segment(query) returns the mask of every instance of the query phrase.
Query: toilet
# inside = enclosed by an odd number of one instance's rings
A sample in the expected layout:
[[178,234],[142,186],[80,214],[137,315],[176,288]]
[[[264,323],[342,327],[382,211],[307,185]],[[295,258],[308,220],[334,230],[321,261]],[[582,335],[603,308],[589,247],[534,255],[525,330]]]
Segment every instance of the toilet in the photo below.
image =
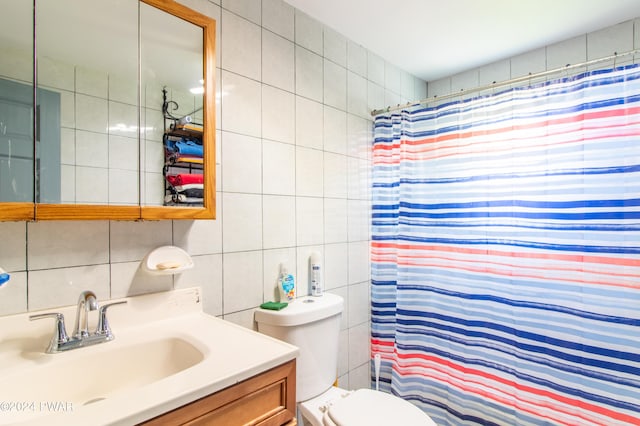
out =
[[343,299],[337,295],[327,293],[319,297],[306,296],[296,299],[280,311],[259,309],[254,313],[259,332],[297,346],[300,352],[296,362],[296,377],[298,410],[306,421],[314,426],[386,426],[391,425],[436,426],[430,417],[416,406],[394,395],[368,389],[349,391],[333,386],[337,375],[338,346]]

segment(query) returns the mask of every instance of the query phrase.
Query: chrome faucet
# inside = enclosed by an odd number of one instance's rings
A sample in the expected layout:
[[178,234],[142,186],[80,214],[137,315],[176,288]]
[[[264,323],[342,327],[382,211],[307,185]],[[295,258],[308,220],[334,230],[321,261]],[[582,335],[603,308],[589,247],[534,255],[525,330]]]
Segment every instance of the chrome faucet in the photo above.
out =
[[[63,314],[55,312],[32,315],[28,319],[35,320],[45,318],[55,318],[55,324],[54,332],[46,352],[52,354],[109,341],[115,338],[109,326],[106,314],[109,307],[115,305],[127,303],[126,301],[115,302],[106,304],[98,308],[98,304],[97,299],[94,293],[90,291],[83,291],[79,297],[76,310],[76,316],[73,334],[70,338],[66,332],[65,322]],[[88,329],[88,322],[89,312],[98,309],[99,318],[97,327],[94,333],[90,333]]]
[[77,304],[75,325],[74,326],[73,337],[77,339],[82,339],[89,336],[88,325],[88,321],[89,311],[93,311],[97,309],[98,305],[95,294],[91,291],[83,291],[79,296]]

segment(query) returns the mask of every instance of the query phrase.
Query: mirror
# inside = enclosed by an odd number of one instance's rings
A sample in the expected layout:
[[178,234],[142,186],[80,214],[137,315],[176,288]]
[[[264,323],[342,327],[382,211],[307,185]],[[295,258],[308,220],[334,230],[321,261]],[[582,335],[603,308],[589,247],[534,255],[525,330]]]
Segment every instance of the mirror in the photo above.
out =
[[[142,166],[142,205],[167,205],[172,206],[203,205],[203,148],[202,144],[204,79],[203,72],[203,43],[202,28],[187,21],[178,19],[152,6],[141,4],[140,15],[142,114],[141,118]],[[165,28],[172,28],[168,33]]]
[[[23,22],[33,22],[32,7],[22,0],[8,0],[20,7],[4,9],[16,14],[4,14],[0,24],[21,21],[20,32],[14,32],[11,26],[0,26],[0,39],[3,46],[20,47],[20,55],[12,53],[13,58],[25,58],[22,75],[10,74],[0,67],[0,83],[11,84],[11,92],[24,92],[27,106],[23,115],[36,122],[30,126],[22,124],[23,150],[16,151],[17,133],[9,126],[12,141],[0,140],[0,219],[136,219],[213,218],[215,210],[215,110],[215,21],[170,0],[39,0],[36,5],[36,108],[29,109],[33,95],[31,64],[33,49],[30,40],[32,29]],[[4,114],[0,98],[0,138],[3,122],[17,122],[15,108]],[[26,207],[20,214],[32,217],[13,217],[16,207]],[[194,183],[178,186],[175,179],[180,179]],[[24,164],[17,168],[18,157]]]
[[0,62],[0,197],[7,215],[11,219],[28,218],[34,216],[33,204],[35,197],[33,179],[34,164],[33,159],[34,150],[33,143],[33,24],[33,7],[31,3],[20,0],[5,0],[3,4],[3,12],[0,16],[0,54],[2,58]]

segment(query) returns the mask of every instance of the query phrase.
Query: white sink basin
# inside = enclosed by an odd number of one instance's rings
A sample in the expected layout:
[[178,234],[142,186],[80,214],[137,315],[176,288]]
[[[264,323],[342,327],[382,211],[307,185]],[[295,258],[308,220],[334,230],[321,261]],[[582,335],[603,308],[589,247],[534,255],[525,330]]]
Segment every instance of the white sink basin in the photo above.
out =
[[[71,352],[50,355],[45,363],[23,371],[19,371],[0,379],[0,401],[15,402],[15,407],[0,415],[0,424],[12,424],[18,418],[22,419],[29,411],[35,416],[45,414],[49,411],[71,409],[106,399],[123,391],[138,388],[155,382],[196,365],[204,359],[203,353],[185,340],[174,337],[170,337],[142,343],[123,346],[104,343],[104,347],[90,347],[78,349]],[[18,402],[24,406],[17,407]]]
[[[116,337],[113,341],[54,354],[44,354],[51,332],[51,324],[28,321],[28,313],[0,318],[0,425],[17,424],[52,425],[132,425],[154,417],[234,384],[295,358],[298,352],[295,347],[203,313],[200,290],[195,288],[129,298],[126,305],[110,311],[110,323]],[[69,321],[74,315],[75,306],[59,309]]]

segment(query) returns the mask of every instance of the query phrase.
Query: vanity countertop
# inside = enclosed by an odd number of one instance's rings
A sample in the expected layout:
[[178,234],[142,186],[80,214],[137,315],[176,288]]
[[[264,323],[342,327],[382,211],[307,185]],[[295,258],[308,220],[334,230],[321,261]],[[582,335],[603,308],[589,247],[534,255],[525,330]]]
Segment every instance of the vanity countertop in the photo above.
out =
[[[51,425],[132,425],[149,419],[235,384],[293,359],[299,354],[296,347],[202,312],[201,289],[191,288],[122,299],[129,303],[109,308],[109,320],[116,339],[110,342],[56,354],[44,354],[51,335],[53,319],[29,321],[29,314],[0,317],[0,424]],[[68,333],[75,317],[75,305],[50,311],[65,313]],[[94,389],[104,389],[102,395]]]

